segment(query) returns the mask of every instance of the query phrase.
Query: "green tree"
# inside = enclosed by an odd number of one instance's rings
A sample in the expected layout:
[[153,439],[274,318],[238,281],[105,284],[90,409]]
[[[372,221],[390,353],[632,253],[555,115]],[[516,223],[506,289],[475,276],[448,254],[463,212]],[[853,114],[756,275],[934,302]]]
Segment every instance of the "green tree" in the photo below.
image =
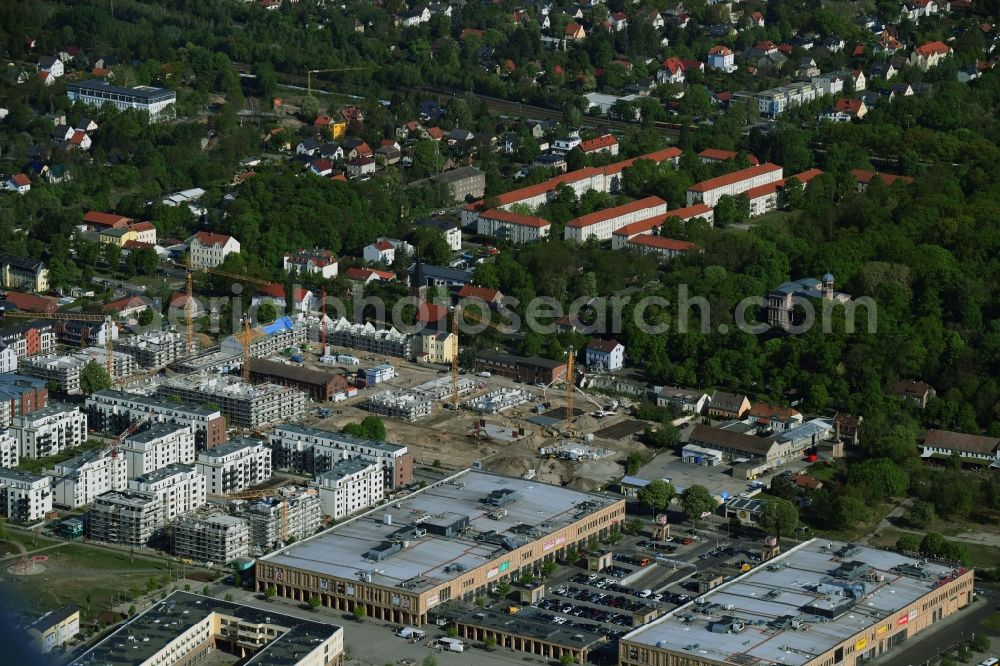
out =
[[555,573],[557,566],[556,562],[553,560],[548,560],[543,563],[541,570],[543,576],[548,577],[552,576]]
[[264,594],[266,599],[269,601],[277,594],[277,589],[273,584],[269,584],[265,589]]
[[909,484],[909,479],[905,471],[891,460],[884,458],[855,463],[849,467],[847,477],[848,483],[857,488],[870,500],[880,500],[892,497],[900,497],[905,494]]
[[691,520],[695,521],[701,517],[704,513],[714,511],[718,504],[717,500],[712,496],[708,489],[701,485],[695,484],[684,490],[680,497],[680,502],[685,515]]
[[137,610],[136,606],[133,603],[128,609],[127,614],[129,617],[133,617],[136,614]]
[[422,666],[437,666],[437,662],[433,655],[429,655],[422,660]]
[[919,551],[920,545],[920,539],[915,535],[905,534],[897,539],[895,546],[896,551],[902,553],[915,553]]
[[444,164],[444,159],[440,152],[440,147],[438,142],[431,139],[426,139],[417,142],[413,148],[413,167],[414,174],[418,177],[424,177],[439,173]]
[[363,620],[367,617],[367,611],[364,605],[360,604],[356,604],[352,612],[354,619],[359,622]]
[[257,311],[257,321],[261,324],[268,324],[274,322],[277,318],[278,314],[276,306],[272,302],[268,301],[261,304]]
[[766,502],[758,519],[759,526],[776,537],[779,543],[782,535],[792,533],[797,526],[799,519],[798,510],[790,501],[783,499],[773,499]]
[[121,247],[114,243],[105,243],[102,247],[102,256],[108,268],[109,272],[113,274],[118,271],[121,260]]
[[805,199],[804,187],[801,181],[797,178],[793,176],[785,181],[783,188],[784,195],[786,204],[790,209],[795,210],[801,209],[804,205]]
[[576,661],[572,654],[568,653],[563,653],[560,658],[560,662],[561,666],[572,666]]
[[499,583],[497,587],[497,592],[500,597],[503,598],[507,597],[510,593],[512,588],[508,581],[504,580]]
[[111,388],[112,384],[112,380],[103,364],[90,360],[80,371],[80,376],[79,380],[81,392],[86,395],[90,395],[95,392]]
[[154,319],[154,311],[150,308],[146,308],[139,313],[137,317],[137,321],[139,325],[143,327],[147,327],[151,325]]
[[302,99],[299,106],[299,110],[304,119],[311,122],[319,115],[320,106],[317,98],[311,95],[308,95]]
[[935,517],[934,505],[926,501],[916,501],[905,514],[905,519],[906,523],[913,527],[921,529],[928,527]]
[[670,503],[676,495],[676,491],[672,484],[663,480],[654,480],[638,490],[637,498],[641,505],[646,507],[655,513],[661,513],[666,511]]
[[311,610],[315,611],[322,605],[322,601],[319,595],[313,595],[308,599],[308,604]]
[[484,641],[484,649],[487,651],[492,651],[496,649],[497,645],[496,640],[492,637],[487,637]]

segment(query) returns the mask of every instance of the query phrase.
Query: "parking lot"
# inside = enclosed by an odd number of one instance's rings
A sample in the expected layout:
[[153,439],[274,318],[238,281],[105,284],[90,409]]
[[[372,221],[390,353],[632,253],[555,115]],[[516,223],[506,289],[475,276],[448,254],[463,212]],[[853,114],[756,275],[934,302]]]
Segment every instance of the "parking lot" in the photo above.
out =
[[641,624],[689,602],[699,594],[698,574],[709,571],[728,579],[760,564],[762,541],[758,535],[733,534],[724,520],[713,518],[695,525],[675,525],[672,536],[662,541],[651,541],[648,534],[626,537],[613,549],[613,562],[598,572],[586,571],[582,562],[561,567],[547,583],[546,595],[534,604],[520,608],[517,615],[560,626],[599,633],[610,639],[606,650],[617,650],[617,639]]

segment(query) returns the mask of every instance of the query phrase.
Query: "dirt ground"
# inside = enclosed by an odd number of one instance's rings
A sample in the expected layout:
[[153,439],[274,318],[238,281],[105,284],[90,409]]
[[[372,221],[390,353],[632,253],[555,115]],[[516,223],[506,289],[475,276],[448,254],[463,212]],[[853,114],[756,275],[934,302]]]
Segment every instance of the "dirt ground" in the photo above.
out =
[[[583,490],[593,490],[622,475],[622,464],[629,453],[644,448],[630,436],[620,440],[595,438],[585,444],[614,451],[614,455],[600,460],[576,462],[558,459],[542,459],[538,452],[541,447],[568,439],[565,422],[552,426],[540,426],[527,421],[534,413],[530,402],[497,414],[483,417],[464,409],[457,412],[444,408],[447,399],[437,402],[430,417],[413,423],[384,417],[389,442],[407,445],[418,465],[438,465],[452,469],[465,468],[480,460],[486,470],[520,477],[533,469],[539,481],[564,485]],[[361,358],[361,367],[368,367],[376,363],[388,362],[397,368],[397,377],[383,385],[379,389],[400,389],[449,376],[441,373],[442,367],[403,362],[397,358],[385,358],[368,355]],[[370,414],[361,407],[370,392],[362,390],[358,397],[340,403],[324,405],[335,412],[330,418],[320,419],[313,413],[306,420],[310,425],[335,431],[352,422],[357,422]],[[545,391],[499,377],[482,378],[464,374],[483,384],[482,390],[462,396],[462,400],[502,387],[514,387],[534,391],[538,400],[546,399],[557,410],[566,406],[566,389],[561,386]],[[574,419],[573,428],[576,440],[631,418],[623,412],[610,417],[596,418],[588,411]],[[528,436],[511,442],[495,439],[480,439],[473,433],[478,418],[507,429],[523,427]],[[578,392],[574,396],[574,409],[596,410],[597,406]],[[316,366],[336,372],[339,366]],[[359,366],[345,366],[342,370],[356,371]],[[601,396],[594,396],[594,403],[604,403]]]

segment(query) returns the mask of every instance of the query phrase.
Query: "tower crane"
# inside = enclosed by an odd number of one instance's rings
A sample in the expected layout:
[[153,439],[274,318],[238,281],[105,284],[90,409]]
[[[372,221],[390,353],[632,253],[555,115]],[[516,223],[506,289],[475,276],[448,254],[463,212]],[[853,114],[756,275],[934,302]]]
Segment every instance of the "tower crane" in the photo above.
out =
[[[268,490],[252,490],[229,493],[222,495],[214,495],[212,496],[230,500],[253,500],[275,498],[280,500],[281,522],[281,541],[287,542],[289,534],[289,499],[287,495],[280,494],[280,489],[272,489]],[[312,494],[316,491],[312,489],[304,489],[303,494]]]
[[110,446],[110,454],[112,458],[116,458],[120,453],[120,445],[124,440],[137,432],[139,428],[149,421],[153,417],[150,415],[145,415],[140,418],[135,420],[121,433],[113,440]]
[[573,370],[575,352],[574,348],[571,344],[567,351],[567,368],[566,375],[567,390],[566,399],[567,421],[567,430],[571,437],[573,433],[573,420],[574,416],[573,409],[573,391],[575,386]]
[[[0,307],[0,320],[7,318],[38,319],[46,319],[60,321],[104,322],[108,327],[105,335],[106,369],[110,378],[114,379],[113,364],[113,329],[114,323],[110,315],[97,315],[62,313],[38,313],[19,311],[7,311]],[[86,340],[81,334],[81,345]]]

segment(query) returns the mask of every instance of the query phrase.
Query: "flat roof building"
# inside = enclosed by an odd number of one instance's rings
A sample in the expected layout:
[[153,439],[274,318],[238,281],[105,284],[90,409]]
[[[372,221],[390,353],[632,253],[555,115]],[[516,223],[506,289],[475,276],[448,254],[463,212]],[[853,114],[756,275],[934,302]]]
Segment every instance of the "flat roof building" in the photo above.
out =
[[339,461],[345,459],[358,459],[378,463],[384,477],[384,487],[393,491],[413,482],[413,458],[406,446],[361,438],[341,432],[334,432],[291,424],[282,424],[276,428],[270,437],[270,443],[274,467],[317,476],[330,469]]
[[53,500],[51,485],[51,477],[31,473],[16,469],[0,468],[0,515],[13,522],[28,523],[41,520],[52,510]]
[[187,355],[187,346],[186,337],[178,332],[152,331],[136,335],[123,336],[114,342],[114,350],[132,356],[138,366],[144,368],[161,368]]
[[222,495],[239,492],[251,486],[260,484],[270,479],[272,475],[271,453],[265,441],[246,438],[238,438],[199,454],[196,463],[196,470],[206,478],[208,493],[212,495]]
[[128,488],[134,491],[154,494],[162,504],[164,522],[169,522],[181,515],[198,509],[207,503],[206,481],[204,476],[196,471],[195,466],[190,464],[172,463],[150,472],[142,474],[128,481]]
[[176,557],[185,558],[198,562],[211,562],[215,564],[227,564],[241,558],[247,558],[250,553],[250,532],[248,522],[242,518],[224,513],[218,508],[209,508],[204,511],[183,516],[173,526],[173,552]]
[[27,627],[26,631],[35,649],[42,654],[47,654],[57,647],[64,645],[80,633],[80,608],[71,604],[50,612],[43,616]]
[[231,425],[247,428],[258,429],[270,424],[292,420],[300,416],[305,408],[306,396],[302,391],[269,383],[251,385],[234,376],[201,376],[183,376],[168,380],[157,388],[156,395],[163,398],[175,397],[196,404],[212,403],[218,405],[221,412],[228,418]]
[[89,504],[98,496],[106,492],[126,489],[128,482],[126,461],[121,457],[113,455],[110,448],[89,451],[56,464],[50,474],[53,478],[53,500],[55,504],[71,508],[75,508]]
[[134,109],[147,112],[151,123],[171,116],[168,108],[176,102],[176,92],[167,89],[145,86],[126,88],[112,85],[102,80],[90,80],[66,85],[66,96],[73,102],[80,101],[88,105],[100,107],[106,104],[112,104],[120,110]]
[[477,353],[475,367],[477,372],[487,372],[511,379],[520,380],[530,384],[542,383],[549,384],[556,380],[566,376],[567,366],[565,362],[535,357],[523,357],[490,350],[485,350]]
[[94,501],[90,512],[89,535],[92,540],[126,546],[144,548],[163,528],[165,521],[162,503],[155,493],[127,490],[129,491],[112,491],[99,496]]
[[371,507],[384,499],[385,493],[384,479],[381,468],[374,461],[359,459],[344,459],[337,462],[329,469],[317,475],[315,483],[318,491],[322,512],[335,520],[339,520],[358,511]]
[[128,477],[133,478],[149,473],[175,463],[194,464],[196,452],[195,437],[191,426],[165,422],[154,422],[145,429],[127,437],[120,442],[121,455],[126,464]]
[[864,546],[812,539],[622,637],[619,648],[620,666],[746,666],[757,665],[818,666],[829,664],[856,666],[890,652],[907,640],[972,602],[974,571],[962,567],[922,560]]
[[235,515],[245,520],[249,528],[249,544],[252,556],[258,556],[283,546],[291,540],[302,540],[316,533],[322,525],[323,515],[319,494],[313,489],[292,489],[284,487],[275,491],[275,495],[250,501],[241,505]]
[[197,655],[222,652],[236,656],[244,666],[325,666],[343,663],[343,629],[336,625],[284,615],[276,608],[264,610],[181,591],[176,591],[128,621],[73,662],[71,666],[132,666],[139,664],[187,663]]
[[172,401],[168,399],[139,395],[117,390],[102,390],[94,393],[86,399],[85,408],[92,428],[97,431],[118,434],[124,431],[136,420],[147,417],[158,423],[169,423],[192,427],[195,437],[195,445],[198,450],[212,448],[226,441],[226,421],[221,411],[198,404]]
[[[24,374],[57,383],[64,392],[71,394],[80,394],[80,375],[85,366],[93,362],[105,369],[108,351],[102,347],[92,347],[74,352],[68,355],[56,354],[45,356],[38,356],[22,359],[19,364],[19,370]],[[135,359],[128,354],[112,351],[112,380],[121,380],[133,374],[136,370]]]
[[302,601],[318,594],[324,606],[350,612],[360,605],[372,618],[417,626],[427,622],[427,610],[452,598],[470,602],[487,591],[488,586],[534,570],[544,562],[562,556],[569,546],[582,547],[590,538],[605,535],[625,520],[625,501],[523,479],[467,470],[257,560],[255,575],[258,592],[273,584],[279,595]]
[[14,435],[17,441],[20,458],[39,458],[54,455],[62,451],[82,445],[87,441],[87,417],[77,407],[62,403],[50,403],[47,407],[22,415],[15,416],[10,423],[9,429]]

